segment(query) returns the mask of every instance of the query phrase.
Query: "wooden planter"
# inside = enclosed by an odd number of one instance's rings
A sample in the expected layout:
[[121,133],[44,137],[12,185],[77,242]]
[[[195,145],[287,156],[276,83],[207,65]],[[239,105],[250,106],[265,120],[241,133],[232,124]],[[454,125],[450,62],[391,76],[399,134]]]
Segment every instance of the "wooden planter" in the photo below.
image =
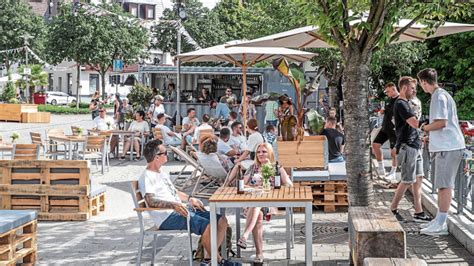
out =
[[328,165],[328,146],[326,136],[306,136],[303,141],[285,141],[279,140],[277,141],[278,153],[278,160],[284,167],[303,168],[316,168],[327,169]]
[[38,106],[34,104],[0,104],[0,121],[10,121],[26,123],[50,123],[50,112],[38,112]]

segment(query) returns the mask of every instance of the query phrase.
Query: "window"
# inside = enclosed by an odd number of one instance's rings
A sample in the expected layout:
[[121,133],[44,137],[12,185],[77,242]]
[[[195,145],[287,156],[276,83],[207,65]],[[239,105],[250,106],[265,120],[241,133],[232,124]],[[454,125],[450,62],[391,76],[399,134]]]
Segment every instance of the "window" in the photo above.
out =
[[72,94],[72,73],[67,73],[67,90],[69,94]]
[[89,93],[91,94],[93,94],[96,93],[94,92],[99,90],[99,75],[97,74],[90,74],[89,77]]
[[59,77],[58,80],[58,90],[61,91],[62,91],[62,77]]
[[129,7],[129,11],[134,17],[138,17],[138,6],[135,4],[130,4]]
[[146,18],[149,19],[154,19],[155,17],[155,6],[151,5],[147,5],[146,8],[147,12],[146,10]]
[[36,2],[40,3],[44,1],[42,0],[29,0],[29,2]]
[[53,73],[49,73],[48,76],[48,90],[51,91],[53,90],[53,82],[54,84],[53,76],[54,78]]

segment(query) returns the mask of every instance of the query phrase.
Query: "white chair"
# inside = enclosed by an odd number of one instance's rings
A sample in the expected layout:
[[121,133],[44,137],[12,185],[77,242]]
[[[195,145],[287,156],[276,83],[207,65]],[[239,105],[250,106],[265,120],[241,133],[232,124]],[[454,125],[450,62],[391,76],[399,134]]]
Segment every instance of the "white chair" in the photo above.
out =
[[184,178],[183,172],[189,166],[193,168],[191,175],[187,176],[182,184],[183,185],[175,186],[181,190],[183,190],[187,187],[188,183],[194,179],[202,174],[203,170],[202,168],[197,161],[183,150],[181,148],[177,147],[169,146],[170,149],[177,155],[182,159],[185,161],[185,165],[179,173],[177,177],[174,181],[176,184],[176,180]]
[[[193,190],[192,195],[198,197],[209,197],[213,194],[203,193],[203,191],[211,186],[219,183],[220,180],[222,184],[226,180],[228,175],[230,172],[226,171],[222,165],[217,154],[215,153],[206,154],[201,152],[196,152],[196,157],[197,155],[199,165],[204,169],[203,174],[199,176],[198,180],[196,182]],[[203,175],[207,176],[211,179],[209,183],[198,190],[197,189],[200,184],[200,181]]]
[[151,264],[153,265],[155,261],[155,257],[156,253],[158,235],[163,234],[170,234],[175,235],[178,233],[183,233],[187,232],[189,239],[189,251],[188,253],[189,265],[192,266],[193,262],[192,247],[192,240],[190,228],[190,215],[187,216],[187,230],[159,230],[156,226],[146,229],[144,223],[143,212],[148,211],[163,211],[164,209],[153,208],[149,208],[138,187],[138,181],[132,181],[131,186],[132,190],[131,192],[134,203],[135,209],[134,209],[137,213],[139,221],[140,229],[140,237],[138,253],[137,258],[136,265],[141,265],[141,260],[143,247],[144,237],[148,235],[153,235],[153,242],[152,259]]

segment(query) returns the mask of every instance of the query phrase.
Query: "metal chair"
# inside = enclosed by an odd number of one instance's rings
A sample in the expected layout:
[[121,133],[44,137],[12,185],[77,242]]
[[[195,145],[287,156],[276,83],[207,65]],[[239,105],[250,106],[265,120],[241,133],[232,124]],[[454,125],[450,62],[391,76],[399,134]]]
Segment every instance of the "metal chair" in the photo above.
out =
[[134,203],[135,209],[134,209],[137,213],[139,221],[140,227],[140,237],[139,246],[136,265],[141,265],[141,260],[143,247],[144,237],[148,235],[153,235],[153,242],[152,259],[151,264],[154,264],[156,254],[157,244],[158,235],[163,234],[172,234],[183,233],[187,232],[189,239],[189,251],[188,253],[189,265],[192,266],[193,262],[192,245],[192,240],[190,228],[190,215],[187,216],[187,230],[159,230],[156,226],[146,229],[144,223],[143,212],[148,211],[162,211],[166,209],[150,208],[148,206],[138,187],[138,181],[132,181],[131,186],[132,191],[131,192]]

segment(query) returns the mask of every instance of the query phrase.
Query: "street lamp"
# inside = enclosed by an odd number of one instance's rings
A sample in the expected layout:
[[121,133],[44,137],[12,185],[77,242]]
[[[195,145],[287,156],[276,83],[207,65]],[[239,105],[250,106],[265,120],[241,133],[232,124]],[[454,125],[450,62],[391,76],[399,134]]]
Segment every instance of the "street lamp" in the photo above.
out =
[[[178,18],[177,33],[177,53],[175,54],[179,55],[181,51],[181,27],[182,27],[181,23],[182,21],[187,19],[187,16],[184,3],[181,2],[181,0],[176,1],[176,10],[179,20]],[[181,124],[180,113],[180,81],[181,63],[179,58],[177,58],[177,69],[176,90],[177,99],[176,120],[176,125],[180,125]]]

